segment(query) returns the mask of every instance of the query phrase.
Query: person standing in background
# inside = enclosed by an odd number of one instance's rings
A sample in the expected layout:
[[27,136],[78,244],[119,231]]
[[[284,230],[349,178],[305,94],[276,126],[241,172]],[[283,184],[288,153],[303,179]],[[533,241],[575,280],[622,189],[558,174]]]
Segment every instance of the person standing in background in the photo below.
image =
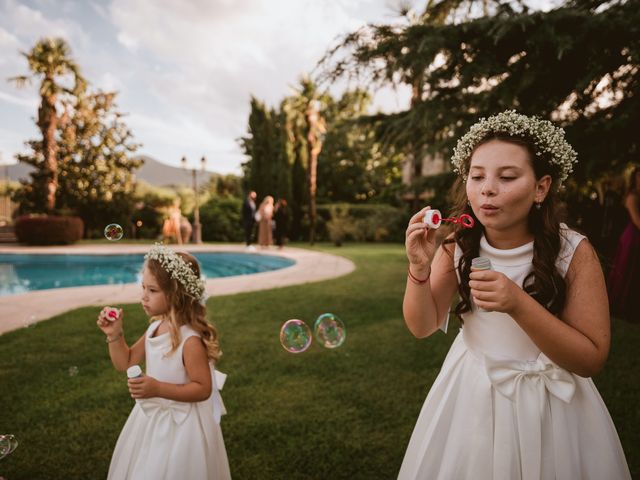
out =
[[273,243],[272,226],[272,222],[274,211],[274,198],[268,194],[261,203],[257,213],[259,218],[258,223],[258,244],[263,248],[268,248]]
[[634,323],[640,323],[640,314],[637,308],[640,304],[637,297],[640,292],[640,167],[636,167],[632,172],[624,199],[624,205],[629,215],[629,222],[619,239],[618,246],[611,271],[608,278],[608,289],[610,308],[613,315]]
[[250,248],[253,238],[253,232],[255,224],[256,206],[256,191],[250,191],[244,201],[242,208],[242,219],[246,246]]

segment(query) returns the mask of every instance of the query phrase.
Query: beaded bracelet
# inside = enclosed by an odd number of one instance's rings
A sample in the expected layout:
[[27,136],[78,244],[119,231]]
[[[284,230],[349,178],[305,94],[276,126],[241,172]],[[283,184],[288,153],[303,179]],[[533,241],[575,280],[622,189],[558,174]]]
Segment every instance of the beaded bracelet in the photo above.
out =
[[109,338],[109,336],[106,337],[106,343],[111,343],[116,341],[120,339],[123,335],[123,331],[121,331],[113,338]]
[[423,279],[419,279],[412,274],[409,266],[408,271],[408,276],[411,281],[415,284],[420,285],[424,284],[429,280],[431,272],[431,268],[430,266],[429,272],[426,278],[422,280]]

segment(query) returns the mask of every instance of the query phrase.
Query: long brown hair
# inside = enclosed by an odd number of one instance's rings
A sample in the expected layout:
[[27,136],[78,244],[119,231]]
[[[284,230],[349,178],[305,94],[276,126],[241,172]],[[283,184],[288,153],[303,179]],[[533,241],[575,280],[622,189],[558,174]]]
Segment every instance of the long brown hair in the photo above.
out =
[[[206,347],[208,358],[214,362],[218,361],[222,354],[219,344],[217,329],[208,321],[206,307],[201,304],[199,300],[188,294],[182,284],[171,276],[157,260],[148,259],[145,266],[157,281],[161,290],[165,294],[169,308],[168,317],[172,348],[168,354],[172,354],[177,349],[181,342],[180,331],[180,326],[187,325],[199,333]],[[192,270],[196,276],[200,278],[200,267],[196,259],[190,254],[183,252],[176,252]]]
[[[550,162],[548,155],[537,151],[533,141],[525,137],[516,137],[506,133],[498,132],[485,137],[474,149],[491,140],[497,140],[522,146],[527,150],[537,181],[545,175],[551,175],[553,183],[539,209],[532,206],[528,218],[529,231],[534,235],[533,258],[533,269],[524,280],[523,289],[550,312],[557,316],[562,310],[566,300],[566,282],[558,270],[555,263],[561,248],[560,229],[560,213],[555,187],[558,177],[558,172]],[[452,187],[455,197],[453,215],[470,214],[480,228],[455,228],[453,239],[445,240],[445,243],[456,242],[462,253],[456,268],[461,280],[457,288],[461,299],[453,311],[459,316],[471,310],[470,288],[468,284],[472,258],[479,256],[480,240],[484,231],[467,200],[464,180],[459,177]],[[468,173],[473,152],[465,162],[465,171]]]
[[636,166],[631,172],[627,183],[625,195],[625,201],[627,196],[632,193],[640,194],[640,185],[637,179],[637,174],[640,173],[640,166]]

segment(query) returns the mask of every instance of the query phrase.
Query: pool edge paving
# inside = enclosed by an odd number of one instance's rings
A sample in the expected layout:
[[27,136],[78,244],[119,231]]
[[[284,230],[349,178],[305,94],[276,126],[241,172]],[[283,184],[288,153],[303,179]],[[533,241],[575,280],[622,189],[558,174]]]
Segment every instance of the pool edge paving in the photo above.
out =
[[[336,255],[297,248],[247,250],[245,246],[232,244],[208,245],[170,245],[171,248],[193,252],[222,252],[247,253],[282,256],[296,261],[294,265],[276,270],[252,274],[209,279],[205,282],[208,296],[217,296],[269,289],[336,278],[352,272],[356,267],[350,260]],[[42,290],[0,297],[0,335],[47,319],[70,310],[85,306],[130,303],[137,303],[140,298],[140,286],[136,283],[129,284],[74,287]],[[0,247],[0,253],[45,254],[109,254],[146,253],[150,245],[119,244],[109,245],[79,245],[46,247],[4,246]]]

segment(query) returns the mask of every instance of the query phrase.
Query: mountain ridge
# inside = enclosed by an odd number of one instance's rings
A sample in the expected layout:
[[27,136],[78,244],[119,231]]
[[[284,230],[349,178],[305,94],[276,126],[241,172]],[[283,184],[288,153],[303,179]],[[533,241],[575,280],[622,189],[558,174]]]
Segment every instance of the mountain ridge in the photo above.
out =
[[[185,169],[166,164],[148,155],[137,155],[133,158],[139,158],[144,160],[143,165],[134,172],[135,178],[154,186],[161,187],[173,186],[174,187],[192,187],[192,173],[191,169]],[[12,181],[16,181],[29,178],[29,173],[34,170],[32,166],[21,163],[9,165],[4,165],[0,172],[0,180],[7,178]],[[221,174],[213,172],[198,170],[198,184],[203,184],[208,182],[211,177],[220,176]]]

